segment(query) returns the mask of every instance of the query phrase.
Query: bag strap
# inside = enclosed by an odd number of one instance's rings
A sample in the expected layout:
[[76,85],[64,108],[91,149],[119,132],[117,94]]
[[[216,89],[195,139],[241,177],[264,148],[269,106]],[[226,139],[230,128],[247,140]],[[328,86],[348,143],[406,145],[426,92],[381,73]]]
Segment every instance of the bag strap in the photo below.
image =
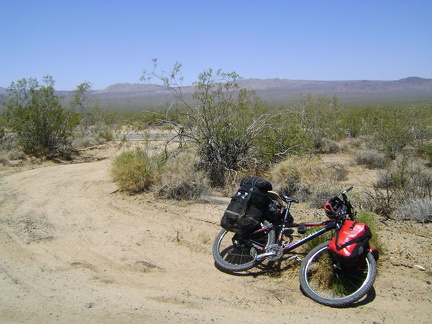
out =
[[[349,241],[341,245],[338,244],[339,235],[340,229],[338,232],[337,230],[335,242],[336,248],[338,251],[344,248],[349,245],[362,241],[365,238],[362,236],[360,236]],[[350,230],[353,230],[355,226],[357,223],[355,220],[351,226],[350,225]],[[368,234],[367,236],[369,236]]]
[[242,208],[239,214],[240,218],[241,217],[245,216],[247,208],[249,204],[249,201],[252,195],[252,192],[254,188],[253,185],[249,190],[249,191],[246,196],[242,203]]

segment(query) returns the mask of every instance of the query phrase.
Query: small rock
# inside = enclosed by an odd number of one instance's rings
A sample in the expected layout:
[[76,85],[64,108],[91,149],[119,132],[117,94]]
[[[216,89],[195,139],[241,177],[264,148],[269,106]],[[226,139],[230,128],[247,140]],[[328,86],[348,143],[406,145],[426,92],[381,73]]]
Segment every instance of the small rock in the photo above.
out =
[[423,271],[427,270],[422,266],[420,265],[414,265],[413,268],[416,269]]
[[86,303],[85,307],[88,308],[92,308],[94,305],[94,303],[92,302],[88,302],[90,303]]

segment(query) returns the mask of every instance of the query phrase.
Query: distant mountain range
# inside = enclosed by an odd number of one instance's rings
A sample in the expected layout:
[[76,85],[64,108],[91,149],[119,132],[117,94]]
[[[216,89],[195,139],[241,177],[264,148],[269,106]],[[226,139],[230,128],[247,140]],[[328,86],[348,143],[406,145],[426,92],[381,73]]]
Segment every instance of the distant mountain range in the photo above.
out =
[[[354,103],[391,103],[403,101],[416,103],[427,102],[432,102],[432,79],[416,77],[410,77],[399,80],[391,81],[356,80],[336,81],[324,81],[277,79],[245,79],[240,81],[240,87],[255,91],[260,97],[268,102],[279,104],[308,93],[316,95],[338,96],[343,101]],[[141,108],[145,106],[158,106],[170,100],[170,92],[164,86],[153,84],[133,83],[118,83],[101,90],[95,90],[91,93],[102,103],[112,107]],[[181,88],[185,98],[189,98],[194,90],[194,86],[186,86]],[[0,88],[0,93],[6,92],[4,88]],[[60,93],[67,95],[68,91]]]
[[[272,104],[281,104],[298,99],[302,94],[325,95],[330,97],[337,96],[342,103],[357,104],[399,104],[432,102],[432,79],[416,77],[409,77],[403,79],[392,81],[353,80],[341,81],[322,81],[278,79],[245,79],[240,81],[240,86],[250,90],[254,90],[259,97]],[[127,100],[128,108],[147,106],[159,106],[170,101],[170,92],[163,86],[151,84],[138,84],[120,83],[109,86],[105,89],[93,92],[102,101],[112,104]],[[182,87],[182,91],[186,99],[189,99],[194,90],[193,86]]]
[[[372,81],[368,80],[354,81],[323,81],[301,80],[277,79],[245,79],[240,81],[241,87],[257,91],[262,90],[278,89],[285,90],[292,92],[314,92],[319,91],[326,92],[330,91],[343,92],[381,92],[406,91],[419,91],[432,92],[432,79],[428,79],[417,77],[409,77],[395,81]],[[160,93],[166,91],[165,87],[159,85],[136,83],[132,84],[128,83],[119,83],[110,86],[102,90],[94,91],[97,93],[117,93],[150,92]],[[193,86],[187,86],[182,88],[185,93],[193,91]]]

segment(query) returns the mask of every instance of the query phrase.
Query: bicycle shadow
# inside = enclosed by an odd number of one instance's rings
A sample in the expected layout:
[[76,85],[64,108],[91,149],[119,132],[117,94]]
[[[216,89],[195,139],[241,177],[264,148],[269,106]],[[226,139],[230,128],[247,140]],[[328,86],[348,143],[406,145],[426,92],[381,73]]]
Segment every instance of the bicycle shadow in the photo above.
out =
[[[351,304],[342,306],[335,306],[334,308],[344,309],[355,308],[360,307],[358,306],[363,306],[370,303],[374,301],[376,297],[376,292],[374,287],[373,286],[365,296],[364,296],[359,300]],[[302,293],[304,296],[309,298],[304,292],[300,286],[300,289]]]
[[256,264],[253,268],[239,272],[235,272],[229,271],[218,266],[216,262],[214,264],[216,268],[220,271],[234,276],[243,277],[252,277],[256,278],[262,276],[277,277],[283,275],[284,272],[290,269],[294,270],[301,265],[295,261],[287,261],[288,258],[283,258],[282,260],[274,261],[268,261],[258,264]]
[[[218,267],[215,262],[215,267],[220,271],[234,276],[243,277],[250,277],[257,278],[261,276],[276,277],[282,276],[286,271],[290,270],[296,270],[301,264],[296,262],[291,262],[285,263],[280,261],[272,261],[265,263],[255,265],[255,267],[245,271],[241,272],[230,272]],[[343,306],[334,307],[344,309],[354,308],[368,304],[374,301],[376,297],[376,292],[374,287],[372,287],[367,294],[357,301],[351,304]],[[299,286],[301,292],[304,296],[309,298],[303,291]]]

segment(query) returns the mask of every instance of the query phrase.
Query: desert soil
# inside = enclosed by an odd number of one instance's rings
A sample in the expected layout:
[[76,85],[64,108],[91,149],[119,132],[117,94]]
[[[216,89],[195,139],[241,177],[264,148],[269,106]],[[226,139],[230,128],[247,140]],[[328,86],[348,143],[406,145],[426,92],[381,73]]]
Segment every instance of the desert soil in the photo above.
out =
[[[380,235],[384,248],[374,289],[365,300],[349,308],[335,309],[319,305],[303,295],[299,288],[297,263],[286,262],[281,265],[282,270],[258,268],[240,275],[229,275],[215,269],[211,251],[213,240],[219,231],[219,220],[228,202],[227,197],[211,196],[206,203],[179,202],[155,199],[152,195],[128,196],[118,191],[109,174],[112,156],[120,151],[114,146],[101,146],[85,153],[93,158],[91,162],[68,164],[46,164],[30,167],[26,166],[2,167],[0,173],[0,323],[7,323],[238,323],[319,323],[336,322],[369,323],[432,323],[432,266],[431,224],[380,222]],[[372,174],[351,164],[349,157],[328,157],[328,162],[343,161],[350,170],[350,177],[346,184],[366,185]],[[313,215],[314,220],[323,219],[325,215],[300,204],[293,206],[292,215],[299,220],[304,215]]]

